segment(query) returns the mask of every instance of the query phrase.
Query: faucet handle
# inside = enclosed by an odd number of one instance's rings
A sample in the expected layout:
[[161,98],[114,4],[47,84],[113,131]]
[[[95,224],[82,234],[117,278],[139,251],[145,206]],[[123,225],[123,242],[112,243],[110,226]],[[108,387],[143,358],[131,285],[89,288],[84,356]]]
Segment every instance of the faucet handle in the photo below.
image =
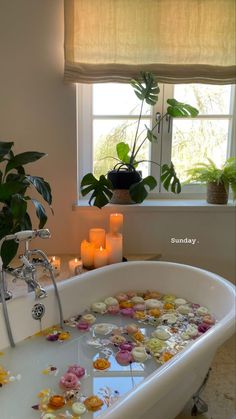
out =
[[19,258],[22,262],[24,266],[25,266],[30,269],[33,270],[34,268],[33,264],[31,263],[30,262],[25,255],[20,255]]
[[51,238],[51,234],[49,230],[50,229],[41,229],[37,230],[37,236],[43,239]]

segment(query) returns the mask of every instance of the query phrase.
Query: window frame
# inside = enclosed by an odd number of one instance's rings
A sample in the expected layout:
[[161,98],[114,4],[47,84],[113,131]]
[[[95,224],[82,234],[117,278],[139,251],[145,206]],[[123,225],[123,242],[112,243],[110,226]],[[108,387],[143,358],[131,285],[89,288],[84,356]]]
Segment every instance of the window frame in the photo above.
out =
[[[137,115],[93,115],[93,84],[78,84],[77,82],[76,87],[77,131],[77,182],[78,200],[81,200],[80,189],[80,182],[84,175],[89,172],[93,172],[93,119],[136,119]],[[163,120],[160,127],[160,141],[157,143],[151,143],[150,152],[152,160],[160,161],[160,156],[162,152],[162,163],[170,163],[171,159],[172,141],[172,121]],[[231,91],[230,114],[225,114],[199,115],[196,119],[229,119],[229,127],[227,149],[227,158],[236,155],[236,112],[235,85],[232,85]],[[157,188],[153,191],[149,193],[149,199],[201,199],[205,197],[205,185],[196,184],[182,185],[182,190],[180,196],[167,192],[159,182]],[[158,103],[152,109],[151,120],[154,125],[158,111],[162,116],[166,111],[167,106],[166,99],[174,96],[174,85],[159,84],[160,90]],[[150,174],[159,180],[160,174],[160,167],[154,164],[150,164]],[[150,119],[148,115],[145,119]]]

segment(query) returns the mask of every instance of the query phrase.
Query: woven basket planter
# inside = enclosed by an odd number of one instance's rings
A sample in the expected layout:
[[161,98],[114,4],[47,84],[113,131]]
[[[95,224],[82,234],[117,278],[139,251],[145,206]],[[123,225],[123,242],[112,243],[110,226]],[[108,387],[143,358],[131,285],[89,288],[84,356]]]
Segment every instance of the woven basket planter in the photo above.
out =
[[210,204],[227,204],[228,200],[229,188],[225,187],[225,186],[223,183],[211,182],[207,184],[207,202]]

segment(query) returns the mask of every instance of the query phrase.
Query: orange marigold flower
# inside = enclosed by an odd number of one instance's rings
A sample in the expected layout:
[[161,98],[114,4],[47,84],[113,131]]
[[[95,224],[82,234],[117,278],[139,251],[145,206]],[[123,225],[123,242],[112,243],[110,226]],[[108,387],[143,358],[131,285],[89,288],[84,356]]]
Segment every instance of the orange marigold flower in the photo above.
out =
[[61,332],[58,337],[59,340],[68,340],[70,337],[70,333],[68,332]]
[[146,293],[144,297],[144,299],[158,299],[158,300],[163,296],[158,292],[154,291],[150,291]]
[[121,309],[126,308],[132,308],[133,304],[132,302],[128,301],[121,301],[119,304],[120,308],[123,308]]
[[171,310],[175,308],[173,304],[171,303],[165,303],[163,307],[165,310]]
[[0,367],[0,385],[7,384],[9,380],[9,375],[7,371],[1,366]]
[[84,402],[83,402],[86,407],[89,411],[95,411],[100,410],[103,405],[104,404],[102,400],[96,396],[91,396],[87,398],[86,398]]
[[110,363],[107,359],[103,358],[97,358],[93,363],[94,368],[98,370],[105,370],[109,368],[111,364]]
[[172,358],[173,356],[174,355],[168,352],[163,352],[162,357],[161,355],[161,360],[164,362],[166,362]]
[[140,320],[144,320],[146,317],[146,315],[144,311],[136,311],[134,315],[134,318]]
[[132,335],[134,339],[140,342],[143,342],[145,338],[143,334],[139,331],[136,332]]
[[56,395],[52,396],[49,400],[48,406],[49,408],[58,409],[62,408],[65,404],[65,398],[61,395]]
[[158,309],[150,309],[148,312],[150,316],[156,317],[160,317],[161,313],[162,312]]

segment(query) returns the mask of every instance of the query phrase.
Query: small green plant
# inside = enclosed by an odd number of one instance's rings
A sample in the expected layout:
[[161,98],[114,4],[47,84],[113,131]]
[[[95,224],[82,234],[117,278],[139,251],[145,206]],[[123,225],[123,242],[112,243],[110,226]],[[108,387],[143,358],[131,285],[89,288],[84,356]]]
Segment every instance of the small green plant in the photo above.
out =
[[200,163],[196,164],[193,168],[188,170],[187,172],[189,176],[187,183],[192,181],[205,184],[213,182],[219,184],[224,184],[225,188],[227,189],[231,187],[233,194],[233,199],[236,199],[236,157],[232,157],[227,159],[222,168],[218,168],[212,160],[208,158],[208,163]]
[[[33,163],[47,154],[34,151],[25,152],[15,155],[12,150],[15,142],[0,142],[0,161],[1,165],[0,176],[0,201],[2,205],[0,212],[0,239],[9,234],[13,234],[19,231],[24,230],[32,230],[32,224],[30,216],[28,212],[28,203],[32,203],[35,208],[37,216],[39,220],[39,228],[43,228],[47,220],[46,210],[42,204],[36,199],[29,196],[29,190],[32,186],[39,193],[45,202],[51,206],[52,200],[51,189],[49,183],[45,181],[42,177],[32,176],[26,173],[24,166],[29,163]],[[11,240],[3,243],[1,250],[1,256],[3,261],[3,265],[7,266],[17,253],[18,245],[15,241]]]
[[[145,126],[145,135],[141,140],[140,124],[142,116],[144,103],[153,106],[157,103],[160,90],[156,79],[151,72],[141,72],[140,80],[130,80],[135,94],[141,102],[140,111],[137,123],[137,126],[133,142],[131,147],[126,143],[122,141],[116,145],[116,156],[108,157],[114,159],[116,163],[113,170],[124,170],[129,172],[136,171],[141,162],[148,161],[161,167],[161,181],[165,189],[175,193],[181,193],[181,185],[176,173],[173,163],[169,165],[165,164],[162,165],[162,161],[156,162],[139,159],[139,153],[146,141],[157,142],[157,135],[154,133],[156,128],[167,115],[170,117],[194,117],[198,115],[198,110],[187,104],[179,102],[175,99],[167,99],[168,108],[166,112],[151,129]],[[82,196],[86,196],[87,194],[92,193],[88,204],[92,204],[100,208],[107,204],[111,199],[113,186],[106,174],[102,175],[97,179],[92,173],[88,173],[83,178],[81,182],[81,190]],[[152,176],[147,176],[131,186],[129,190],[130,195],[133,201],[137,203],[141,203],[147,197],[148,193],[147,189],[152,190],[156,187],[157,183],[156,179]]]

